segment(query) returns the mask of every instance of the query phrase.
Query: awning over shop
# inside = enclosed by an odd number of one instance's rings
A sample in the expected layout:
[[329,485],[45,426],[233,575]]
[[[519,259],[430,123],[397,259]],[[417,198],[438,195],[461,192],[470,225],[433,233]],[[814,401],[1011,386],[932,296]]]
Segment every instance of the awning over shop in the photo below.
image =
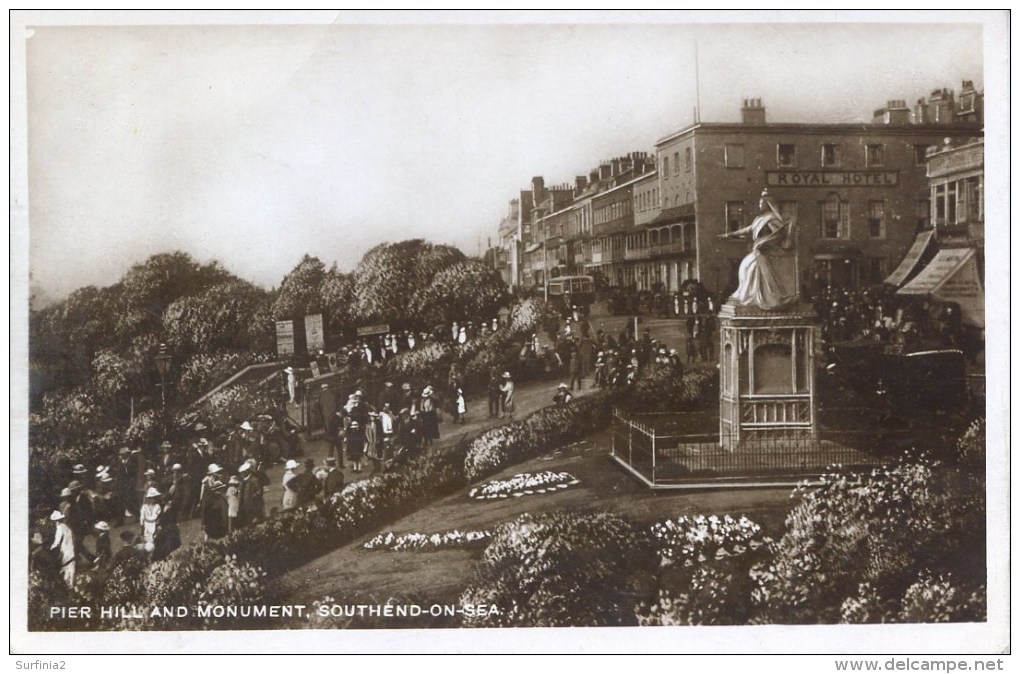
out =
[[532,253],[542,248],[542,242],[538,242],[530,245],[525,249],[524,253]]
[[972,248],[953,248],[939,251],[927,266],[913,279],[896,292],[901,295],[929,295],[940,301],[959,303],[962,318],[965,323],[984,328],[984,292],[981,284],[977,262],[976,251]]
[[647,227],[655,227],[690,221],[695,218],[694,204],[685,204],[680,206],[665,208],[655,219],[643,224]]
[[934,231],[926,231],[918,234],[903,259],[894,271],[885,279],[885,283],[895,286],[900,286],[915,273],[920,262],[931,245],[934,238]]

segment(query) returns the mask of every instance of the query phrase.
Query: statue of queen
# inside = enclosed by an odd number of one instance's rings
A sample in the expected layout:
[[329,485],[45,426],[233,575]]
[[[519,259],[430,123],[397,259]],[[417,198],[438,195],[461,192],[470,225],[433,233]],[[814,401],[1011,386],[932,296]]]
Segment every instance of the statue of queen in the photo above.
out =
[[783,219],[774,201],[766,189],[762,192],[759,207],[760,214],[745,228],[719,235],[719,239],[733,239],[749,237],[752,241],[751,252],[743,258],[739,268],[739,286],[728,301],[737,305],[757,307],[766,310],[776,309],[795,301],[798,296],[797,288],[796,253],[788,252],[794,245],[793,233],[794,223]]

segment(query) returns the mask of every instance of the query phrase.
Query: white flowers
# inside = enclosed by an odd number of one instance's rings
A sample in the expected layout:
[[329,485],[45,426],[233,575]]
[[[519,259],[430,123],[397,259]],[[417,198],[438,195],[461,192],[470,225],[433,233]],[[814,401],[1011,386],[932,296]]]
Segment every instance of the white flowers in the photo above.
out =
[[654,524],[651,528],[653,536],[659,541],[661,558],[664,564],[681,561],[688,565],[704,561],[711,557],[718,559],[741,554],[749,549],[756,549],[770,540],[762,536],[762,528],[745,516],[735,519],[728,514],[721,518],[714,515],[707,517],[699,515],[694,517],[683,517]]
[[492,535],[487,531],[472,531],[462,532],[457,529],[449,532],[428,534],[414,533],[396,535],[392,532],[378,535],[363,545],[366,550],[413,551],[432,551],[447,548],[462,547],[475,543],[487,540]]
[[506,480],[493,480],[479,487],[473,488],[467,496],[477,499],[491,499],[515,497],[539,493],[553,492],[559,489],[565,489],[573,485],[579,484],[579,480],[570,474],[565,472],[544,471],[537,473],[520,473]]

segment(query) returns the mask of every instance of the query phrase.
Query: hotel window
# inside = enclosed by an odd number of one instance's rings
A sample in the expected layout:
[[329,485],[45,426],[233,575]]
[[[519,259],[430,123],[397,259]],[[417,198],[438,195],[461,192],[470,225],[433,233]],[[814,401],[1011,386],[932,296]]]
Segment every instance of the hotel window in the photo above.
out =
[[919,199],[917,203],[917,209],[916,213],[917,223],[917,229],[922,230],[927,229],[930,225],[930,207],[931,203],[929,199]]
[[870,144],[865,146],[865,159],[867,167],[877,167],[884,166],[885,162],[884,151],[884,145],[878,144]]
[[820,237],[827,239],[845,239],[849,237],[848,206],[847,202],[840,201],[837,195],[833,194],[825,201],[821,203]]
[[686,147],[685,150],[685,171],[689,173],[692,169],[692,151],[690,147]]
[[934,215],[935,219],[933,225],[939,226],[944,224],[946,216],[945,199],[946,185],[942,184],[934,186],[933,193],[933,198],[935,207],[935,211]]
[[929,146],[924,144],[916,144],[913,146],[915,157],[915,164],[918,166],[925,166],[927,162],[926,154]]
[[777,144],[777,166],[783,168],[794,168],[796,165],[796,146],[793,144]]
[[725,159],[725,166],[728,168],[744,168],[744,146],[739,144],[727,144],[724,149]]
[[883,200],[871,200],[868,205],[868,216],[869,236],[872,238],[885,238],[885,204]]
[[953,225],[957,224],[957,215],[958,211],[957,204],[958,191],[956,182],[952,182],[947,185],[946,210],[946,225]]
[[731,232],[738,230],[744,227],[744,203],[741,201],[733,201],[731,202],[726,202],[725,207],[726,231]]
[[674,175],[679,175],[680,171],[680,156],[679,152],[674,152]]
[[663,179],[668,179],[669,169],[669,159],[668,155],[663,157],[662,163],[662,167]]
[[842,152],[840,144],[823,144],[821,162],[823,167],[839,167],[842,163]]

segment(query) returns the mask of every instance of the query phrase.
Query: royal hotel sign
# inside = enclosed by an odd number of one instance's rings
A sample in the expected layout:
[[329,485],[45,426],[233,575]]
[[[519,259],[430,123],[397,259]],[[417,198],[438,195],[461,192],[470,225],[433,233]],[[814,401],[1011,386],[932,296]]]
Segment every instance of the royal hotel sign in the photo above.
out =
[[826,170],[824,171],[766,171],[766,179],[768,187],[830,187],[834,188],[849,187],[895,187],[898,183],[898,171],[838,171]]

